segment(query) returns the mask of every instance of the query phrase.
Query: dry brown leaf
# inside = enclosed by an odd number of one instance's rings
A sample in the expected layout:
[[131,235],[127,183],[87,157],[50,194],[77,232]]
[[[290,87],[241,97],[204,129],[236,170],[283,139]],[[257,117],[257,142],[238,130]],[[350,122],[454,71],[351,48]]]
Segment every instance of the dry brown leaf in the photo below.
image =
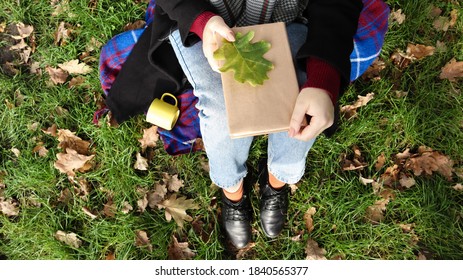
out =
[[112,196],[108,196],[108,200],[104,205],[103,210],[103,214],[108,217],[115,217],[115,215],[117,211],[115,203],[114,204]]
[[149,202],[148,198],[148,194],[145,192],[140,199],[137,200],[137,208],[139,212],[143,213],[146,209],[147,205],[148,207]]
[[49,66],[48,65],[45,69],[49,75],[50,76],[50,80],[52,81],[54,85],[62,84],[66,82],[68,76],[69,76],[68,72],[67,72],[62,69],[58,68],[53,68]]
[[405,14],[403,14],[401,9],[397,9],[399,10],[394,10],[390,13],[390,17],[389,18],[391,22],[396,21],[399,25],[403,23],[404,22],[406,18]]
[[313,231],[314,227],[313,222],[313,216],[316,212],[316,208],[315,207],[311,207],[306,211],[304,215],[304,219],[306,226],[307,229],[309,234]]
[[370,184],[374,182],[375,182],[375,180],[370,178],[365,178],[360,175],[359,178],[360,182],[364,185]]
[[65,173],[69,176],[74,177],[75,175],[75,170],[82,172],[88,171],[93,166],[88,162],[95,156],[93,155],[87,156],[79,154],[73,149],[67,148],[65,153],[58,153],[57,158],[58,160],[54,163],[54,167],[60,171],[60,172]]
[[386,68],[386,63],[380,59],[378,58],[376,58],[373,62],[367,69],[363,75],[362,73],[362,78],[368,80],[368,79],[379,80],[381,79],[380,74],[381,71]]
[[377,157],[377,159],[375,165],[375,170],[378,171],[381,169],[382,169],[386,162],[386,158],[384,153],[381,153],[381,155]]
[[63,21],[61,21],[55,33],[54,34],[54,44],[58,46],[63,46],[67,43],[71,36],[71,30],[68,29],[69,25]]
[[68,188],[64,188],[66,189],[61,190],[60,195],[58,199],[58,201],[64,203],[64,204],[68,204],[73,199],[73,195],[69,189]]
[[89,149],[90,145],[90,142],[83,140],[79,137],[75,135],[75,133],[67,129],[58,129],[58,134],[57,132],[59,142],[58,147],[64,150],[68,149],[69,148],[74,150],[78,153],[84,155],[89,155],[90,153]]
[[135,231],[135,246],[139,247],[143,247],[147,249],[148,249],[148,251],[152,252],[153,248],[149,238],[148,237],[146,232],[142,230],[139,230]]
[[57,126],[58,125],[54,124],[52,126],[46,129],[42,129],[42,133],[43,131],[44,133],[52,136],[55,137],[57,136]]
[[32,35],[33,31],[34,31],[34,27],[30,25],[25,25],[24,23],[20,22],[16,24],[15,25],[15,30],[12,31],[11,33],[12,33],[11,37],[14,39],[18,40],[26,38]]
[[71,88],[76,87],[81,85],[85,82],[85,78],[81,76],[77,76],[79,77],[74,77],[70,80],[68,84],[69,88]]
[[48,151],[43,145],[43,143],[38,143],[38,145],[37,146],[33,148],[33,153],[37,153],[39,156],[40,157],[46,157],[48,153]]
[[9,217],[17,216],[19,214],[19,210],[18,203],[12,199],[11,198],[6,200],[2,197],[0,197],[0,212]]
[[151,127],[147,129],[143,129],[143,137],[140,139],[137,140],[141,143],[142,152],[143,152],[149,147],[156,147],[157,143],[159,139],[159,135],[157,131],[159,127],[155,126],[151,126]]
[[148,163],[147,159],[142,156],[141,155],[139,152],[137,152],[136,157],[136,161],[134,165],[134,168],[138,170],[147,170],[148,168]]
[[138,20],[132,23],[129,23],[124,26],[123,30],[126,31],[132,30],[139,29],[143,28],[146,24],[147,23],[143,20]]
[[167,173],[164,172],[163,175],[163,180],[165,183],[169,191],[174,192],[178,192],[180,188],[184,186],[184,181],[178,178],[178,174],[172,175],[172,176]]
[[415,179],[413,177],[409,177],[404,174],[402,174],[400,179],[399,182],[402,187],[409,188],[415,185],[416,183]]
[[408,147],[407,149],[400,153],[396,154],[395,158],[396,157],[398,159],[406,159],[412,156],[411,152],[410,154],[410,150]]
[[457,9],[453,9],[450,13],[450,18],[449,27],[454,27],[457,22],[458,16],[458,11]]
[[447,31],[450,26],[450,21],[448,17],[440,16],[433,21],[433,26],[436,30],[441,31]]
[[390,186],[394,186],[399,180],[400,168],[398,164],[394,164],[393,166],[388,167],[385,171],[381,176],[381,180],[383,184],[383,185]]
[[188,242],[178,242],[177,238],[174,235],[171,242],[168,247],[168,259],[171,260],[191,260],[196,254],[187,246],[189,246]]
[[406,52],[408,56],[413,58],[417,60],[423,59],[424,57],[433,55],[435,51],[435,47],[431,46],[428,46],[420,44],[410,44],[410,42],[407,46]]
[[366,219],[373,224],[378,224],[383,221],[384,217],[384,211],[386,211],[386,206],[389,202],[391,200],[387,199],[384,199],[384,198],[375,202],[374,205],[368,206],[366,210]]
[[363,157],[360,150],[357,146],[353,146],[352,150],[353,148],[354,155],[349,158],[346,154],[342,154],[341,156],[341,160],[342,170],[345,171],[360,170],[368,166]]
[[457,184],[452,187],[452,188],[457,191],[463,191],[463,185],[460,183]]
[[310,238],[307,242],[307,245],[305,250],[306,256],[306,260],[326,260],[325,254],[326,256],[326,250],[322,248],[320,248],[318,244],[315,240],[311,239]]
[[172,194],[169,198],[159,203],[158,206],[159,209],[165,208],[165,212],[166,220],[169,221],[173,218],[179,227],[183,228],[184,221],[193,221],[192,217],[187,214],[185,210],[192,209],[197,209],[200,207],[191,199],[187,199],[184,197],[179,197],[178,199],[176,194]]
[[165,196],[167,193],[167,187],[164,185],[159,183],[155,185],[155,190],[153,191],[148,192],[147,196],[148,202],[148,206],[151,208],[155,208],[157,204],[163,200],[164,200]]
[[403,231],[405,233],[410,233],[412,231],[415,226],[415,224],[413,223],[411,224],[399,224],[399,226]]
[[56,239],[72,247],[77,249],[78,248],[82,245],[82,241],[78,238],[76,234],[71,232],[69,233],[63,232],[65,231],[58,230],[54,235]]
[[463,61],[458,61],[457,62],[455,58],[453,58],[441,69],[440,78],[441,79],[448,79],[448,80],[453,82],[457,80],[458,78],[462,78],[463,76]]
[[352,104],[350,105],[346,105],[341,107],[341,113],[348,119],[355,118],[357,115],[357,109],[364,106],[370,101],[374,98],[375,93],[369,93],[365,96],[358,96],[358,100]]
[[121,211],[122,213],[127,214],[131,211],[133,210],[133,208],[131,204],[126,201],[123,202],[123,207]]
[[14,147],[12,148],[11,149],[12,153],[14,154],[16,158],[19,158],[21,154],[20,150]]
[[298,186],[295,184],[289,184],[290,191],[291,195],[294,195],[298,189]]
[[70,9],[69,0],[51,0],[51,5],[53,9],[52,16],[57,16],[66,13],[68,13]]
[[82,211],[88,216],[92,219],[96,219],[97,217],[97,215],[93,214],[89,208],[84,206],[83,208],[82,206]]
[[407,170],[413,171],[415,176],[419,176],[424,173],[428,175],[432,175],[436,171],[450,181],[452,179],[453,171],[453,166],[454,162],[449,157],[442,154],[436,151],[431,151],[427,150],[423,152],[420,152],[417,156],[409,158],[406,162],[404,166]]
[[70,74],[80,74],[84,75],[90,73],[92,70],[89,66],[84,63],[79,63],[79,60],[77,59],[69,61],[68,61],[64,63],[58,64],[58,67],[66,71]]

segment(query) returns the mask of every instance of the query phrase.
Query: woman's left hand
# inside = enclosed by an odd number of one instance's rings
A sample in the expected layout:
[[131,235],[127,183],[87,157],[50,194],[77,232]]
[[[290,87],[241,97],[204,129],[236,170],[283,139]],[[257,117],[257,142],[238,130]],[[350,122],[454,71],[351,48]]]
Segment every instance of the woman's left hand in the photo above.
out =
[[[308,87],[301,90],[297,99],[290,123],[289,136],[303,141],[307,141],[316,137],[333,124],[334,120],[334,106],[327,91],[319,88]],[[305,122],[306,114],[312,117],[311,118],[310,122],[306,127],[302,126]]]

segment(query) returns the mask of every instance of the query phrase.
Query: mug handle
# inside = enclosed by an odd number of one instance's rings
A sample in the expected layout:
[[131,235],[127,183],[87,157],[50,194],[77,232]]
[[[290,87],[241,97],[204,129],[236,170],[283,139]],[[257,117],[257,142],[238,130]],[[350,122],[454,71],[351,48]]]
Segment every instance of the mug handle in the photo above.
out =
[[161,101],[164,101],[164,97],[167,96],[168,96],[174,99],[175,101],[175,105],[173,106],[177,107],[178,102],[176,97],[172,94],[170,93],[164,93],[161,97]]

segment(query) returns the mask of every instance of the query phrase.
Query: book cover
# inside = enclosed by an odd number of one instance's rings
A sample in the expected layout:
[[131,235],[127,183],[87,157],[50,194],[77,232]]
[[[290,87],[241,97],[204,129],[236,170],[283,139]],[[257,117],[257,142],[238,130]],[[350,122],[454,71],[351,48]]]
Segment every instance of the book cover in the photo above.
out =
[[269,79],[264,81],[263,85],[252,86],[247,83],[240,83],[234,80],[234,72],[232,71],[221,73],[229,130],[231,138],[262,135],[277,132],[288,131],[291,117],[299,91],[295,70],[288,41],[285,25],[284,23],[272,23],[266,24],[232,28],[235,33],[240,32],[244,34],[252,29],[255,33],[252,43],[262,40],[268,41],[271,45],[270,50],[263,56],[274,64],[274,69],[268,72]]

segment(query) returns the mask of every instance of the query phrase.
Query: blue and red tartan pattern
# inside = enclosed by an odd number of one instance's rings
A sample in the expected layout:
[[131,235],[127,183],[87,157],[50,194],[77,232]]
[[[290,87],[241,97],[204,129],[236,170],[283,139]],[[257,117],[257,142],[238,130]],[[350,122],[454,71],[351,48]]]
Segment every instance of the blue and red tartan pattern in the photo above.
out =
[[[389,7],[381,0],[363,0],[364,7],[360,16],[357,32],[354,38],[354,50],[350,56],[351,66],[351,82],[360,77],[380,54],[387,28],[389,12]],[[201,145],[197,145],[197,139],[201,137],[199,126],[199,122],[198,111],[195,106],[197,99],[193,94],[193,90],[189,89],[177,96],[180,109],[180,116],[174,128],[170,131],[159,128],[158,132],[164,144],[164,148],[169,155],[177,155],[189,153],[197,151],[201,149]],[[103,46],[101,51],[99,68],[100,76],[100,81],[103,91],[107,95],[111,87],[127,58],[144,30],[145,29],[138,29],[121,33],[112,38]],[[156,1],[151,0],[148,5],[145,15],[146,28],[153,20]],[[93,122],[97,123],[99,118],[105,113],[109,111],[106,107],[95,112]]]

